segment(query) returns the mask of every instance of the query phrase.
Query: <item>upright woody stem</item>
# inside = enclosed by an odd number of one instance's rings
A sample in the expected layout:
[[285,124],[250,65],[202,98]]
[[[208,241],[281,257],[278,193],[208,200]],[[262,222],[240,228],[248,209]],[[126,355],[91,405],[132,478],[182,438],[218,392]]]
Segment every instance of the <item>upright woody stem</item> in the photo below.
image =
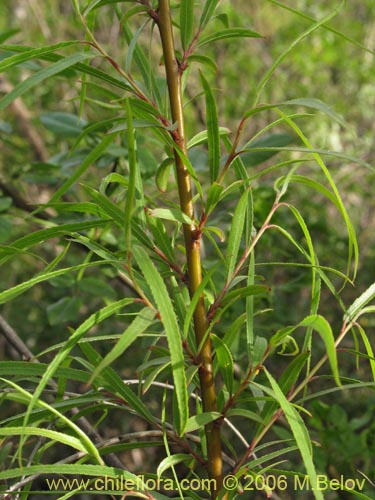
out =
[[[174,133],[174,142],[186,155],[187,151],[184,127],[184,119],[181,86],[181,76],[175,53],[174,41],[169,0],[159,0],[159,9],[156,18],[161,37],[170,102],[171,112],[173,123],[177,123],[177,129]],[[210,337],[204,339],[208,326],[207,315],[202,294],[199,300],[193,316],[196,341],[197,346],[202,345],[199,355],[199,375],[203,412],[217,411],[216,390],[214,380]],[[200,233],[194,225],[184,224],[184,232],[190,297],[194,295],[202,280],[200,237]],[[212,499],[217,498],[218,492],[222,486],[222,466],[220,424],[215,422],[206,426],[205,431],[206,435],[208,459],[208,474],[214,485],[211,490]],[[178,189],[181,210],[192,219],[194,219],[194,210],[191,178],[183,161],[175,150],[175,158]]]

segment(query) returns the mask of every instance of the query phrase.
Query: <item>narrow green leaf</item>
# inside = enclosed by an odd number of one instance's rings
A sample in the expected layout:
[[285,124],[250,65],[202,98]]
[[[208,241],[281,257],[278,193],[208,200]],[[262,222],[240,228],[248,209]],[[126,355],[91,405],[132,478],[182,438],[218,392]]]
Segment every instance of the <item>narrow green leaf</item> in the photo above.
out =
[[171,455],[162,460],[159,465],[157,469],[157,474],[158,478],[160,478],[166,470],[180,463],[186,462],[188,463],[193,461],[191,460],[194,460],[192,456],[188,454],[174,454],[176,455]]
[[[242,154],[241,157],[246,167],[252,167],[260,164],[266,161],[275,155],[280,151],[277,148],[281,148],[286,146],[293,142],[294,138],[290,134],[282,133],[275,134],[272,134],[247,143],[243,149],[246,153]],[[270,148],[276,148],[276,149],[268,149]],[[267,148],[263,150],[262,148]]]
[[247,285],[247,286],[233,290],[227,293],[224,297],[221,302],[221,306],[225,306],[230,303],[240,298],[258,295],[262,295],[266,294],[270,292],[270,288],[264,285]]
[[[375,362],[374,351],[373,351],[371,343],[365,331],[361,326],[357,324],[356,326],[358,329],[362,338],[362,340],[365,346],[366,350],[368,356],[373,378],[375,383]],[[372,311],[373,314],[375,311]]]
[[[95,77],[102,81],[106,82],[114,86],[123,90],[133,90],[123,79],[113,77],[108,74],[108,72],[102,71],[89,65],[84,63],[79,62],[72,66],[72,70],[73,69],[78,71]],[[2,50],[8,50],[14,52],[21,53],[25,53],[35,49],[30,47],[26,47],[22,45],[2,45]],[[39,56],[41,59],[52,62],[56,62],[64,60],[64,56],[59,55],[54,53],[50,53]]]
[[187,309],[183,329],[183,337],[186,338],[192,321],[193,315],[199,300],[212,276],[217,269],[218,264],[216,264],[204,275],[202,280],[200,284],[194,294]]
[[198,47],[203,47],[203,46],[218,40],[237,38],[264,38],[260,34],[246,28],[228,28],[230,29],[220,30],[214,33],[205,37],[201,38],[198,44]]
[[284,340],[287,336],[292,334],[297,328],[305,326],[313,329],[318,332],[325,344],[327,354],[335,380],[338,386],[341,386],[338,369],[337,356],[335,345],[335,341],[331,327],[327,321],[323,316],[316,314],[305,317],[297,326],[291,326],[281,329],[272,336],[269,343],[272,348],[275,348],[283,343]]
[[[305,365],[310,356],[310,353],[302,352],[293,358],[281,375],[279,379],[279,385],[284,394],[287,395],[292,387],[297,383],[301,371]],[[265,423],[267,424],[273,416],[277,408],[277,403],[273,401],[267,401],[264,406],[262,413],[262,417]]]
[[300,415],[294,407],[286,398],[275,379],[272,376],[264,366],[264,371],[272,387],[273,391],[270,391],[267,387],[261,386],[262,390],[275,398],[283,411],[293,434],[294,438],[302,457],[312,488],[314,496],[316,500],[324,500],[322,492],[318,486],[317,475],[312,455],[311,441],[305,425]]
[[221,195],[224,189],[222,185],[215,182],[210,186],[207,196],[207,198],[205,208],[205,213],[207,217],[214,209],[220,200],[221,199]]
[[99,208],[103,210],[105,214],[112,218],[118,226],[122,228],[124,224],[125,213],[114,203],[107,197],[103,195],[93,188],[87,185],[82,185],[84,189],[97,204]]
[[232,220],[231,228],[228,240],[228,244],[226,254],[226,258],[228,265],[227,281],[230,281],[236,266],[240,245],[244,232],[244,227],[246,215],[248,209],[249,197],[249,190],[246,190],[242,195],[236,207]]
[[182,343],[180,331],[174,309],[167,289],[163,279],[158,272],[147,253],[140,247],[135,246],[133,249],[133,254],[136,261],[149,286],[161,316],[161,320],[166,332],[171,358],[172,368],[174,383],[179,410],[179,420],[180,424],[179,433],[181,435],[185,432],[188,416],[188,400]]
[[[27,424],[25,421],[28,416],[31,412],[32,406],[31,408],[32,402],[36,406],[46,409],[52,414],[59,418],[62,422],[77,434],[81,443],[84,447],[86,452],[95,458],[99,464],[104,464],[96,447],[89,437],[70,419],[50,405],[36,397],[24,389],[10,380],[1,379],[5,382],[18,391],[23,396],[24,396],[29,403],[22,428],[27,428]],[[21,437],[21,442],[18,450],[20,458],[22,458],[22,451],[25,435],[25,434]]]
[[[312,153],[315,159],[325,176],[337,200],[338,205],[346,226],[348,235],[349,245],[347,268],[348,274],[353,260],[354,266],[353,275],[355,278],[358,267],[358,244],[353,224],[346,210],[336,185],[329,170],[323,161],[320,155],[316,153]],[[313,149],[311,144],[298,125],[280,110],[276,108],[278,113],[298,135],[306,147],[310,149]]]
[[200,20],[199,25],[200,30],[203,30],[211,19],[212,19],[214,12],[219,2],[219,0],[206,0]]
[[17,85],[6,95],[0,100],[0,109],[3,109],[19,97],[37,85],[44,80],[48,79],[81,61],[94,57],[95,54],[81,53],[80,53],[65,57],[61,60],[46,67],[31,76]]
[[66,224],[34,232],[17,240],[8,247],[0,248],[1,265],[10,256],[21,252],[37,244],[48,240],[49,239],[69,234],[72,235],[76,232],[97,227],[108,223],[108,220],[99,219],[91,221],[70,224]]
[[174,163],[175,160],[172,158],[165,158],[159,166],[156,172],[155,178],[156,184],[159,190],[164,193],[167,191],[168,183],[170,175],[171,168]]
[[23,53],[10,56],[0,61],[0,72],[3,72],[8,69],[14,66],[18,65],[22,63],[42,56],[61,49],[67,47],[80,44],[83,42],[76,40],[72,41],[62,42],[57,44],[46,46],[42,48],[34,49],[28,49]]
[[2,427],[0,430],[0,436],[13,436],[17,435],[22,436],[40,436],[45,437],[53,441],[59,442],[78,450],[86,453],[87,451],[86,447],[82,444],[80,440],[70,435],[55,431],[33,427]]
[[156,208],[154,209],[149,209],[148,214],[149,216],[172,221],[179,222],[184,224],[193,225],[194,221],[179,209],[175,208],[176,209],[170,209]]
[[132,113],[133,113],[130,100],[127,97],[126,102],[128,134],[127,133],[128,140],[128,154],[129,176],[129,181],[125,207],[124,229],[126,250],[130,253],[131,247],[131,221],[133,212],[135,195],[136,185],[137,158],[136,151],[136,145],[133,124],[133,118]]
[[[14,376],[29,379],[33,377],[40,377],[44,374],[48,366],[46,363],[33,363],[22,361],[0,361],[0,376]],[[87,383],[89,379],[90,374],[82,370],[61,367],[56,372],[56,377],[61,377],[68,378],[72,380]],[[63,344],[59,344],[60,348]]]
[[267,71],[265,75],[262,79],[259,85],[254,104],[254,106],[258,103],[263,90],[270,80],[273,74],[276,69],[285,58],[293,49],[299,43],[335,16],[337,15],[343,4],[343,1],[334,10],[320,21],[315,23],[306,30],[293,41],[276,59],[272,65]]
[[344,316],[344,320],[349,321],[353,320],[355,317],[375,296],[375,282],[369,288],[358,297],[348,309]]
[[215,73],[217,72],[218,68],[216,62],[210,57],[203,55],[193,54],[188,57],[188,61],[191,62],[196,62],[203,65]]
[[[194,147],[208,142],[208,132],[209,131],[205,130],[200,132],[193,137],[188,141],[187,148],[190,149]],[[231,131],[227,128],[223,127],[219,127],[219,134],[220,136],[224,135],[228,135]]]
[[191,41],[192,37],[194,18],[194,0],[181,0],[180,7],[180,25],[181,41],[182,47],[185,51],[187,49]]
[[231,352],[226,344],[220,338],[213,334],[210,335],[214,345],[217,358],[219,369],[229,393],[231,395],[233,394],[234,372],[234,364]]
[[205,96],[206,108],[206,114],[208,141],[208,154],[209,164],[211,183],[217,180],[220,167],[220,139],[217,108],[215,99],[210,86],[208,82],[201,72],[200,75],[203,87]]
[[186,433],[192,432],[196,430],[204,428],[208,424],[221,417],[221,413],[214,411],[210,411],[212,412],[207,412],[192,416],[188,419],[186,427]]
[[291,105],[307,107],[313,109],[320,111],[328,116],[346,128],[348,125],[343,118],[343,117],[336,112],[329,106],[321,100],[313,98],[298,98],[300,99],[295,99],[283,102],[279,104],[286,105]]
[[116,359],[122,355],[125,351],[136,339],[140,335],[146,330],[153,321],[156,312],[149,308],[145,308],[139,312],[134,320],[122,334],[120,338],[116,344],[95,369],[90,380],[90,384],[97,377],[104,368],[113,363]]
[[265,424],[264,420],[257,414],[255,412],[242,408],[233,408],[228,412],[227,416],[230,417],[234,417],[236,416],[245,418],[258,423],[264,426]]
[[37,284],[51,279],[57,276],[63,275],[67,273],[77,271],[88,267],[97,265],[101,265],[105,263],[104,261],[96,261],[82,264],[49,272],[43,272],[26,281],[8,289],[0,293],[0,304],[6,303],[19,295],[23,293]]
[[47,474],[72,475],[98,477],[106,476],[110,477],[117,478],[121,475],[138,485],[142,486],[143,482],[141,478],[123,469],[118,469],[106,466],[78,464],[49,464],[29,465],[26,467],[10,469],[0,472],[0,480],[19,478],[24,476],[28,477],[34,474]]
[[[141,74],[146,88],[155,99],[158,105],[159,109],[163,109],[163,105],[164,105],[159,88],[157,79],[155,74],[150,64],[149,58],[145,54],[143,50],[139,44],[135,44],[133,56],[135,63]],[[130,45],[134,37],[128,23],[121,20],[121,25],[123,33],[128,44]]]

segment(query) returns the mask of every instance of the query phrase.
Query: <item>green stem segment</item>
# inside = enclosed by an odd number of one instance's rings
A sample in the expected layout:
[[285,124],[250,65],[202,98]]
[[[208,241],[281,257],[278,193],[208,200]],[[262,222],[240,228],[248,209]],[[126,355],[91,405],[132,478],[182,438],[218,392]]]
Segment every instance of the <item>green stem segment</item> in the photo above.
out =
[[[181,86],[181,75],[175,53],[174,41],[169,0],[159,0],[159,7],[157,22],[161,37],[171,109],[173,123],[177,123],[177,129],[174,133],[174,142],[186,155],[187,151],[184,127],[184,119]],[[209,326],[203,296],[201,295],[194,313],[194,327],[197,346],[202,345],[199,355],[199,377],[203,408],[204,412],[217,411],[217,401],[212,362],[211,343],[209,337],[204,337]],[[222,486],[222,457],[220,424],[215,422],[206,426],[205,430],[206,434],[208,461],[208,472],[210,479],[214,479],[211,494],[213,498],[217,498],[218,493]],[[190,297],[194,295],[202,280],[200,238],[198,228],[194,225],[184,224],[184,234],[189,282]],[[192,183],[189,173],[180,156],[175,152],[176,173],[181,210],[194,221],[194,208],[192,192]]]

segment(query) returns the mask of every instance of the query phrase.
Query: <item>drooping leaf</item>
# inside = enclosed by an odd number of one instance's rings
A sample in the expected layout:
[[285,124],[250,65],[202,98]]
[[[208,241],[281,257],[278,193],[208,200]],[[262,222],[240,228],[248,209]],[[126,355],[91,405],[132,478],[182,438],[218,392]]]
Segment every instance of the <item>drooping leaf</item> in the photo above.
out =
[[211,19],[212,19],[214,12],[219,2],[219,0],[206,0],[202,13],[199,24],[200,29],[203,30]]
[[188,463],[192,461],[193,459],[191,455],[187,454],[175,454],[167,457],[161,461],[157,469],[157,477],[161,477],[166,470],[180,463],[186,462]]
[[154,208],[156,209],[149,209],[148,214],[149,216],[182,223],[184,224],[193,225],[194,221],[179,209],[176,208],[172,209]]
[[205,96],[206,108],[207,133],[208,141],[208,154],[210,175],[211,183],[216,181],[219,173],[220,163],[220,139],[218,119],[218,113],[215,99],[210,86],[203,74],[200,74]]
[[174,158],[166,158],[158,167],[155,178],[156,184],[159,190],[164,193],[167,191],[168,183],[170,175],[171,168],[174,162]]
[[[245,153],[241,155],[241,159],[246,167],[252,167],[260,164],[266,161],[278,153],[277,149],[266,149],[262,151],[262,148],[277,148],[286,146],[293,142],[293,138],[290,134],[282,133],[274,134],[263,137],[252,142],[247,143],[244,149]],[[256,148],[253,153],[252,148]]]
[[62,443],[75,449],[86,453],[87,451],[86,447],[82,445],[80,440],[68,434],[47,429],[44,429],[36,427],[2,427],[0,430],[0,436],[41,436],[54,441]]
[[305,425],[301,417],[295,408],[287,399],[280,388],[277,382],[265,367],[264,371],[272,387],[272,392],[264,386],[261,387],[263,391],[274,397],[282,409],[290,427],[297,445],[301,454],[303,462],[311,484],[314,496],[316,500],[324,500],[322,492],[319,488],[317,474],[313,460],[312,451],[312,443]]
[[133,254],[136,261],[150,288],[160,314],[162,323],[164,327],[168,342],[171,358],[173,376],[175,388],[179,409],[179,432],[181,435],[185,432],[188,416],[188,400],[182,343],[181,335],[173,305],[164,282],[150,258],[143,248],[136,246],[133,249]]
[[368,289],[359,296],[347,310],[343,318],[347,321],[351,321],[375,296],[375,283],[373,283]]

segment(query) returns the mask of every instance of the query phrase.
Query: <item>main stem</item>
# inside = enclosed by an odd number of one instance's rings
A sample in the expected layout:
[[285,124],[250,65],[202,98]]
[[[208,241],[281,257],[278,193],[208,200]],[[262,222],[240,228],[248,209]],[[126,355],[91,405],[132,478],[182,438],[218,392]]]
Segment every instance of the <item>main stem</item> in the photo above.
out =
[[[184,127],[184,119],[181,86],[181,76],[175,54],[174,40],[170,10],[169,0],[159,0],[159,7],[157,22],[161,37],[170,102],[171,112],[173,123],[177,123],[177,129],[174,134],[174,142],[186,155],[187,151]],[[203,410],[205,412],[217,411],[217,404],[216,391],[213,372],[211,344],[209,336],[205,339],[205,333],[209,327],[203,295],[201,295],[193,316],[196,341],[197,346],[202,345],[199,354],[199,376]],[[211,492],[212,499],[217,498],[218,493],[222,486],[222,458],[220,424],[213,422],[205,427],[208,459],[208,472],[209,478],[214,480]],[[190,296],[193,297],[202,280],[200,235],[195,226],[184,224],[184,233]],[[191,178],[185,165],[179,154],[175,150],[175,159],[178,190],[181,210],[194,221],[194,209]]]

